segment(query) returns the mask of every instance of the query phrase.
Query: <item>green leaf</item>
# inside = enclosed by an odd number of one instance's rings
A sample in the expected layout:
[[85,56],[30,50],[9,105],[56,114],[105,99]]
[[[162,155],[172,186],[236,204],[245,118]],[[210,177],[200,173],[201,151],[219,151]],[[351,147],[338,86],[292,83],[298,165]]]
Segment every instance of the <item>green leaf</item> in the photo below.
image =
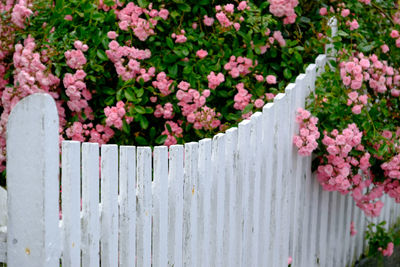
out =
[[140,106],[135,106],[134,109],[137,113],[141,114],[145,114],[146,113],[146,109],[144,107]]
[[248,104],[244,109],[242,113],[245,114],[246,114],[251,111],[252,111],[252,110],[254,106],[253,104]]
[[178,9],[182,11],[183,12],[190,12],[191,10],[191,9],[190,5],[189,5],[185,3],[180,3],[182,4],[178,4]]
[[176,64],[173,65],[168,67],[168,73],[171,78],[176,78],[176,77],[178,73],[178,65]]
[[106,54],[103,50],[99,49],[96,51],[96,53],[98,58],[103,61],[108,61],[108,58]]
[[162,135],[158,137],[155,141],[156,143],[160,145],[163,144],[164,144],[165,140],[167,139],[167,135]]
[[142,145],[144,146],[148,144],[147,140],[143,137],[141,136],[137,136],[136,135],[135,140],[138,145]]
[[146,117],[142,116],[140,119],[140,125],[143,130],[147,129],[149,125],[149,122]]
[[292,76],[292,74],[290,70],[291,69],[285,68],[283,74],[286,79],[290,79]]
[[125,120],[123,120],[123,124],[122,129],[126,134],[130,134],[130,127]]
[[132,88],[126,88],[124,91],[125,98],[129,101],[135,101],[136,99],[134,92]]
[[173,49],[174,45],[174,44],[171,38],[169,37],[166,38],[166,43],[169,48],[172,49]]

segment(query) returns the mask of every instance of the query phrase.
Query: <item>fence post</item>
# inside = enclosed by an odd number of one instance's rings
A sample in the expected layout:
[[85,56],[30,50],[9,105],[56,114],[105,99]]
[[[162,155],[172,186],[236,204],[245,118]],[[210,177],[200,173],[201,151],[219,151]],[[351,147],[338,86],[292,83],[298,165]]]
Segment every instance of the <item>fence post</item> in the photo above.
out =
[[56,104],[50,95],[40,93],[29,96],[18,103],[11,112],[7,127],[7,174],[8,206],[7,267],[14,267],[26,266],[35,267],[54,267],[59,266],[60,247],[59,238],[59,202],[59,138],[58,133],[59,125]]

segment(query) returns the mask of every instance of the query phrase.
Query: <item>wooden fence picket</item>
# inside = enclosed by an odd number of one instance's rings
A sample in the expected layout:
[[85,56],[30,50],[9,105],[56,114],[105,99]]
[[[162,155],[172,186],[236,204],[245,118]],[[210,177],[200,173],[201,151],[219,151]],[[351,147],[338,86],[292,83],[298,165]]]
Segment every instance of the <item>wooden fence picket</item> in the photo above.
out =
[[165,146],[154,147],[154,179],[152,187],[153,203],[153,207],[152,211],[153,216],[152,241],[152,266],[157,267],[162,267],[167,266],[168,260],[167,261],[168,233],[168,162],[168,148]]
[[62,141],[62,176],[61,180],[62,196],[61,200],[62,206],[62,219],[63,243],[62,266],[69,267],[79,266],[81,261],[80,256],[81,231],[80,224],[80,200],[81,184],[80,180],[81,176],[81,172],[80,143],[76,141]]
[[100,266],[100,259],[99,255],[100,229],[99,198],[99,146],[95,143],[83,143],[82,146],[82,234],[82,267],[96,267]]
[[182,145],[172,145],[169,150],[169,166],[168,189],[168,201],[169,205],[168,210],[168,223],[169,227],[168,232],[168,266],[173,267],[183,267],[183,255],[182,251],[183,243],[183,187],[184,167],[183,163],[184,151]]
[[199,142],[199,152],[198,173],[199,177],[198,188],[198,212],[199,216],[198,233],[198,249],[199,253],[198,262],[198,267],[203,266],[205,267],[210,266],[211,250],[210,244],[211,232],[210,228],[211,212],[211,208],[212,204],[211,199],[211,180],[212,169],[210,168],[211,164],[212,147],[212,143],[211,139],[204,139]]
[[192,142],[185,144],[184,178],[183,193],[183,266],[191,266],[196,267],[197,261],[197,216],[198,208],[197,210],[198,178],[197,168],[198,162],[198,143]]
[[151,265],[151,242],[152,212],[152,168],[151,149],[148,147],[137,147],[137,197],[138,195],[137,204],[137,225],[136,229],[137,241],[137,266],[150,267]]
[[238,254],[236,250],[236,245],[240,236],[236,230],[238,227],[238,223],[237,212],[238,208],[236,199],[237,197],[237,170],[236,170],[238,155],[237,147],[238,137],[238,128],[230,128],[226,133],[226,149],[225,153],[226,167],[226,180],[225,178],[226,186],[226,201],[228,205],[228,212],[224,214],[229,217],[224,220],[228,223],[224,230],[224,247],[226,251],[226,255],[224,252],[224,256],[226,260],[226,266],[233,266],[238,262],[237,258]]
[[136,249],[136,148],[132,146],[120,146],[119,191],[120,200],[119,219],[119,240],[120,262],[119,266],[122,267],[129,266],[136,267],[136,259],[135,255]]

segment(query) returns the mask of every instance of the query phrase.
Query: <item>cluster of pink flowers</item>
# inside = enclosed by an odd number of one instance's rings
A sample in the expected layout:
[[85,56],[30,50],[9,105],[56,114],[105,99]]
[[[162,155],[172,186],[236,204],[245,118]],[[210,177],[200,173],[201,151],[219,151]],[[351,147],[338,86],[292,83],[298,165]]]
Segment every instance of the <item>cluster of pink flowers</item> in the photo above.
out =
[[236,78],[240,76],[240,75],[244,76],[250,73],[251,73],[250,67],[251,69],[257,65],[257,61],[253,64],[252,60],[248,58],[240,56],[236,58],[234,55],[232,55],[229,62],[224,65],[224,70],[229,70],[229,74],[230,74],[232,78]]
[[189,118],[189,115],[188,117],[188,121],[192,123],[194,128],[199,130],[201,129],[208,130],[212,130],[216,128],[222,124],[218,118],[222,115],[220,113],[216,113],[215,110],[206,106],[203,106],[197,111],[193,113],[194,117],[193,117],[193,121],[189,121],[189,119],[192,120],[192,118]]
[[179,101],[178,104],[181,108],[182,115],[185,116],[188,122],[194,124],[194,129],[201,129],[210,130],[215,128],[219,126],[221,122],[216,118],[221,115],[214,110],[206,106],[205,107],[206,99],[210,94],[210,90],[206,89],[200,95],[200,92],[194,89],[190,89],[190,84],[182,80],[178,85],[179,90],[177,91],[176,96]]
[[240,83],[236,85],[236,87],[238,91],[234,98],[235,103],[234,104],[234,108],[238,110],[244,110],[245,107],[249,104],[251,100],[252,94],[249,94],[248,89],[247,91],[244,87],[244,83]]
[[104,111],[106,118],[106,126],[110,127],[113,126],[118,129],[121,130],[123,125],[123,118],[129,124],[132,122],[133,118],[126,115],[125,103],[122,101],[118,101],[116,105],[116,106],[111,107],[107,106],[104,110]]
[[359,27],[358,21],[356,19],[352,19],[354,20],[348,21],[347,20],[346,25],[349,26],[350,30],[353,30],[351,31],[358,29]]
[[[118,12],[119,26],[120,29],[126,31],[130,28],[132,29],[134,34],[139,40],[144,41],[150,36],[155,34],[154,29],[158,22],[157,18],[161,18],[164,20],[168,19],[169,11],[166,9],[157,10],[152,8],[152,4],[149,5],[148,9],[139,7],[132,2],[129,2],[123,9]],[[148,20],[141,17],[139,17],[143,14],[150,17]]]
[[[177,138],[182,138],[183,136],[183,129],[176,123],[172,121],[167,121],[164,126],[165,130],[162,133],[162,135],[166,135],[167,137],[164,143],[164,145],[169,146],[177,144]],[[169,127],[170,129],[170,130],[168,129]],[[168,124],[168,128],[167,126]]]
[[352,177],[352,166],[357,166],[361,163],[356,159],[348,154],[354,149],[362,151],[364,149],[361,145],[362,132],[360,132],[355,124],[349,124],[347,128],[343,130],[342,134],[339,134],[338,130],[333,130],[329,135],[325,132],[322,142],[326,147],[327,153],[324,157],[327,163],[328,164],[318,166],[317,177],[324,190],[333,191],[338,191],[343,193],[347,193],[351,185],[351,178],[358,179],[358,176]]
[[270,4],[270,5],[269,9],[272,14],[278,17],[285,17],[284,20],[284,24],[292,24],[296,21],[297,16],[294,9],[298,4],[298,0],[269,0]]
[[214,22],[214,18],[210,17],[209,17],[206,15],[204,15],[203,23],[207,26],[212,26]]
[[348,92],[348,96],[347,105],[349,106],[353,105],[352,110],[353,113],[356,114],[360,114],[362,109],[365,105],[367,105],[368,100],[368,96],[366,95],[359,95],[358,92],[354,91],[353,91],[349,93]]
[[86,58],[83,53],[87,51],[88,50],[88,46],[87,45],[82,43],[82,42],[78,40],[74,42],[74,46],[76,49],[66,51],[64,54],[67,61],[68,62],[66,62],[69,67],[73,69],[80,69],[87,63]]
[[385,256],[390,257],[393,253],[394,246],[393,242],[389,242],[386,248],[387,249],[383,249],[380,247],[379,246],[378,250],[381,251],[383,256]]
[[319,139],[320,135],[317,125],[318,121],[316,117],[311,116],[310,112],[304,109],[300,108],[297,110],[296,121],[300,126],[299,133],[301,134],[293,136],[293,142],[299,150],[298,149],[298,153],[303,156],[310,156],[311,154],[318,146],[317,140]]
[[364,56],[361,52],[356,56],[352,57],[349,61],[340,63],[340,75],[345,86],[349,86],[352,90],[357,90],[361,88],[364,81],[376,92],[379,93],[384,93],[389,90],[392,96],[396,97],[400,96],[400,90],[396,88],[400,87],[400,76],[398,71],[392,67],[385,61],[380,61],[376,55],[374,54],[369,57]]
[[67,137],[73,140],[83,142],[87,141],[91,142],[95,142],[100,144],[104,144],[108,142],[114,135],[114,131],[109,127],[105,127],[99,124],[94,127],[92,123],[84,124],[80,122],[74,122],[70,127],[66,129],[66,133]]
[[84,81],[85,76],[86,78],[86,73],[82,70],[77,70],[75,74],[68,73],[64,76],[63,83],[66,90],[66,94],[69,98],[69,101],[66,103],[71,111],[80,112],[84,109],[86,109],[89,107],[87,101],[91,99],[92,95],[86,87],[86,83]]
[[218,73],[217,76],[213,71],[207,76],[208,82],[208,87],[211,89],[216,89],[221,83],[225,81],[225,78],[223,74],[222,73]]
[[392,179],[396,179],[400,180],[400,154],[398,154],[391,158],[391,160],[382,164],[381,167],[384,172],[385,176],[390,178]]
[[109,43],[110,50],[106,50],[106,54],[108,57],[114,64],[117,74],[125,81],[136,78],[137,80],[142,79],[145,81],[149,81],[153,77],[155,76],[155,68],[151,67],[147,70],[141,67],[139,60],[143,60],[147,59],[151,57],[151,53],[149,49],[141,50],[134,47],[120,46],[118,42],[114,40]]
[[169,102],[165,104],[164,107],[161,105],[160,104],[156,105],[156,108],[154,112],[154,116],[157,118],[163,117],[165,119],[172,119],[174,116],[173,109],[173,105]]
[[400,203],[400,181],[397,179],[394,180],[388,179],[383,182],[385,194],[386,192],[390,197],[394,199],[396,203]]
[[73,69],[77,69],[76,74],[66,73],[63,80],[64,87],[66,88],[66,94],[69,98],[67,104],[70,110],[79,113],[84,110],[87,117],[93,119],[92,110],[89,106],[87,101],[91,99],[92,95],[90,91],[86,88],[86,84],[84,81],[86,74],[84,70],[81,70],[87,61],[83,53],[88,50],[88,46],[78,40],[74,42],[74,46],[77,50],[69,50],[65,52],[65,56],[67,61],[68,66]]
[[166,76],[165,72],[161,72],[157,75],[156,79],[158,80],[152,82],[152,85],[160,90],[162,96],[166,96],[170,94],[173,88],[174,87],[170,88],[172,83],[173,83],[173,80],[169,79],[170,78]]
[[196,52],[196,56],[200,58],[201,59],[205,58],[208,54],[209,53],[205,50],[201,49]]
[[178,35],[174,33],[173,32],[171,36],[173,40],[174,39],[175,39],[175,43],[185,43],[187,41],[187,37],[185,35],[185,30],[182,29]]
[[28,4],[26,0],[18,0],[18,1],[17,5],[16,3],[12,11],[11,18],[12,22],[18,27],[24,29],[25,27],[25,20],[30,17],[33,13],[31,9],[28,6]]

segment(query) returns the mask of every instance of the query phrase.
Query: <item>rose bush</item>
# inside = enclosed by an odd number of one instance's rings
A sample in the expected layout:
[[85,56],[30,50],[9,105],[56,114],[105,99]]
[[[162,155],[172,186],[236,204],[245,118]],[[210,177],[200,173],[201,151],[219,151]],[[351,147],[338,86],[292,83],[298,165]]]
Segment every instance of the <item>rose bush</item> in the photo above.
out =
[[[324,16],[326,21],[333,16],[337,18],[339,28],[336,37],[332,38],[337,55],[336,60],[331,61],[327,70],[318,81],[315,93],[311,95],[307,108],[311,113],[304,117],[305,110],[299,110],[300,134],[293,139],[302,154],[309,155],[314,151],[315,157],[314,164],[319,181],[325,190],[338,191],[343,194],[350,193],[357,205],[369,216],[378,217],[384,204],[379,199],[385,193],[400,203],[400,148],[399,144],[400,130],[400,74],[399,70],[400,44],[400,13],[397,1],[373,1],[332,1],[326,5],[321,6],[320,14]],[[311,125],[314,128],[318,127],[318,131],[309,128],[312,121],[319,121],[317,126]],[[329,30],[326,35],[331,36]],[[313,144],[317,141],[318,145]]]
[[324,41],[319,40],[323,24],[317,6],[305,1],[213,1],[209,0],[191,1],[176,0],[136,1],[103,0],[95,1],[83,0],[57,1],[1,0],[0,5],[0,100],[0,170],[5,169],[5,135],[7,119],[11,110],[20,99],[35,92],[48,92],[56,101],[60,119],[60,140],[67,139],[92,142],[142,145],[173,144],[213,136],[246,118],[269,101],[304,69],[307,62],[311,62],[318,53],[322,53]]

